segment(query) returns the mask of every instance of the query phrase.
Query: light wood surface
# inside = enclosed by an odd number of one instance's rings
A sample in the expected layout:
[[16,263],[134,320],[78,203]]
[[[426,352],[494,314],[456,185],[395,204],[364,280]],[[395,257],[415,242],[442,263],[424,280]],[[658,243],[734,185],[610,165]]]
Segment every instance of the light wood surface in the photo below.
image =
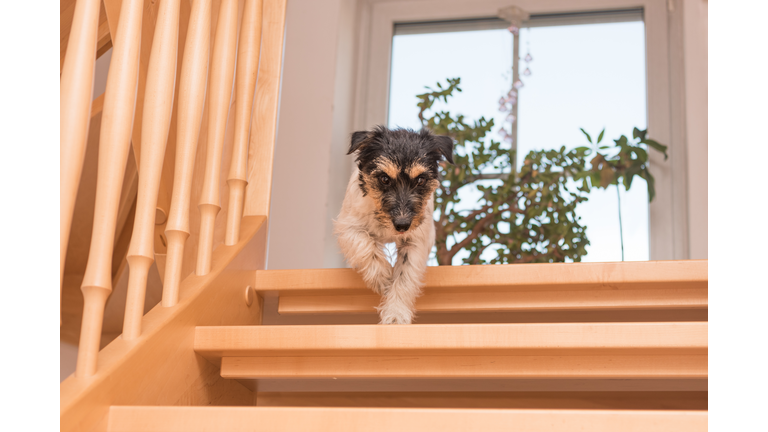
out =
[[[523,264],[486,266],[428,267],[422,296],[417,300],[416,307],[419,312],[558,311],[579,310],[587,311],[614,310],[708,309],[707,260],[701,261],[628,262],[620,263]],[[312,269],[308,270],[263,270],[256,274],[256,291],[279,296],[278,313],[283,314],[340,314],[361,313],[374,314],[381,297],[371,293],[356,272],[350,269]]]
[[244,215],[268,215],[270,207],[273,159],[276,134],[281,77],[287,0],[270,0],[263,4],[262,45],[260,57],[257,87],[253,107],[247,169],[248,174],[245,200]]
[[121,18],[114,41],[115,45],[107,81],[100,137],[97,185],[92,239],[82,288],[85,301],[76,375],[83,378],[93,375],[95,371],[105,302],[112,288],[111,265],[120,191],[123,180],[130,142],[130,132],[133,119],[138,67],[138,56],[143,2],[139,0],[126,0],[122,5]]
[[263,267],[265,260],[266,235],[263,231],[266,218],[262,216],[244,218],[242,240],[235,246],[218,248],[214,253],[212,271],[206,276],[191,275],[182,282],[179,303],[173,308],[154,307],[144,318],[142,335],[131,342],[118,337],[99,353],[99,368],[95,375],[85,379],[69,377],[61,384],[60,431],[90,430],[105,419],[110,405],[130,404],[169,405],[235,405],[252,404],[253,393],[234,381],[221,379],[217,368],[195,354],[193,348],[195,325],[258,325],[261,317],[261,299],[248,308],[243,300],[243,288],[250,283],[251,272],[242,270]]
[[344,357],[223,357],[221,365],[221,374],[223,378],[244,379],[279,378],[438,378],[498,379],[707,379],[707,355],[634,355],[629,353],[613,356],[568,355],[561,352],[551,356],[542,355],[484,356],[453,356],[447,355],[433,356],[405,355]]
[[149,268],[154,261],[154,238],[156,208],[160,179],[170,125],[170,121],[174,95],[179,23],[180,0],[164,0],[160,5],[148,68],[146,87],[147,96],[144,100],[142,139],[144,150],[141,155],[136,213],[133,232],[127,255],[129,267],[129,281],[123,335],[124,340],[132,340],[141,334],[141,320],[143,313]]
[[[417,312],[470,312],[493,311],[531,311],[641,309],[645,310],[662,309],[682,309],[687,308],[706,309],[708,305],[708,293],[706,289],[654,289],[620,290],[603,289],[599,290],[500,292],[435,293],[428,292],[416,301]],[[366,295],[283,296],[279,300],[278,313],[283,314],[305,314],[374,313],[381,300],[380,296],[370,294]]]
[[94,99],[91,105],[91,114],[90,112],[91,119],[102,112],[103,108],[104,98],[104,94],[102,94],[95,99]]
[[[85,160],[75,207],[67,253],[68,258],[65,264],[64,285],[62,296],[62,322],[61,331],[62,339],[75,345],[79,345],[83,306],[82,280],[86,268],[89,249],[91,243],[94,217],[100,127],[102,116],[100,112],[91,121]],[[125,289],[118,284],[124,269],[127,265],[125,259],[131,235],[135,210],[137,180],[135,162],[129,151],[123,183],[116,227],[116,235],[111,264],[113,290],[106,304],[102,333],[121,332],[124,313]],[[117,298],[122,298],[120,309],[112,309]],[[113,319],[119,316],[119,320],[113,329],[108,328]]]
[[522,410],[466,409],[392,408],[307,408],[285,407],[133,407],[122,406],[110,408],[108,432],[139,431],[242,431],[299,432],[314,431],[343,432],[347,431],[454,432],[479,432],[516,430],[530,432],[556,432],[565,431],[616,432],[687,432],[707,430],[707,413],[699,411],[651,411],[593,410]]
[[180,84],[182,72],[182,67],[185,56],[186,39],[191,13],[191,2],[182,0],[180,9],[177,65],[175,79],[175,95],[173,105],[169,131],[158,194],[155,224],[155,233],[154,237],[156,260],[158,255],[167,254],[167,239],[165,235],[172,196],[172,189],[174,185],[175,168],[177,145],[178,117]]
[[[425,279],[425,291],[436,290],[443,292],[512,291],[561,291],[565,285],[570,289],[594,290],[603,289],[613,290],[632,289],[679,289],[684,288],[699,289],[708,287],[707,260],[685,260],[679,261],[615,262],[607,263],[566,263],[452,266],[428,267]],[[353,291],[366,289],[361,277],[353,269],[310,269],[306,270],[267,270],[256,272],[256,291],[271,290],[287,294],[317,295],[330,294],[353,294],[364,293]]]
[[326,392],[330,393],[349,392],[379,393],[386,392],[519,392],[684,392],[708,392],[708,379],[681,379],[668,378],[660,379],[621,379],[579,378],[557,379],[516,378],[512,379],[500,378],[491,379],[483,378],[452,378],[448,379],[422,378],[333,378],[296,378],[286,379],[282,378],[244,379],[237,380],[250,388],[265,392]]
[[100,4],[100,0],[82,0],[68,6],[74,7],[71,23],[74,30],[68,33],[67,49],[70,54],[65,61],[64,56],[64,39],[62,35],[62,66],[60,82],[60,300],[62,293],[65,261],[75,203],[86,151],[93,89],[94,67]]
[[[143,126],[145,99],[147,95],[146,88],[149,70],[149,61],[161,2],[152,0],[144,0],[143,15],[142,14],[143,25],[141,30],[139,58],[139,66],[136,96],[136,107],[131,139],[133,152],[140,171],[141,152],[143,137]],[[173,175],[172,164],[163,164],[163,172],[160,182],[157,204],[157,216],[162,220],[169,212],[169,197]],[[104,4],[110,29],[113,29],[120,16],[120,6],[123,0],[104,0]],[[189,13],[189,1],[181,2],[180,24],[185,27]],[[171,132],[166,149],[166,157],[173,159],[175,147],[172,133]],[[185,32],[179,31],[179,43],[183,45]],[[179,61],[183,60],[183,51],[179,50],[178,55]],[[159,229],[158,236],[164,231]]]
[[230,357],[307,356],[463,355],[554,355],[559,353],[573,355],[657,354],[694,355],[707,355],[707,323],[693,322],[675,323],[601,323],[473,324],[393,325],[288,326],[228,327],[200,327],[196,328],[195,349],[201,355],[212,358]]
[[189,223],[189,212],[192,180],[205,96],[210,46],[211,0],[201,0],[194,2],[190,16],[189,26],[181,72],[177,121],[177,140],[172,199],[165,233],[168,243],[162,305],[166,307],[174,306],[178,301],[178,289],[182,276],[182,267],[185,243],[190,234]]
[[229,206],[227,214],[227,228],[225,238],[225,245],[232,245],[236,243],[239,237],[240,223],[242,217],[247,179],[248,142],[250,130],[250,122],[257,76],[260,50],[262,19],[262,0],[248,0],[245,5],[238,45],[238,55],[236,76],[235,117],[235,126],[234,145],[227,183],[230,189]]
[[237,24],[238,4],[237,0],[221,0],[211,62],[211,73],[209,85],[208,133],[205,172],[203,180],[203,191],[198,204],[200,211],[200,228],[196,271],[196,275],[205,275],[210,271],[214,232],[215,220],[221,208],[219,189],[219,181],[227,120],[232,92],[232,85],[234,77],[237,40]]
[[706,391],[674,391],[670,392],[650,391],[618,391],[606,392],[582,391],[482,392],[326,392],[258,392],[256,398],[256,406],[359,407],[463,408],[592,409],[708,410],[708,395]]
[[[76,4],[76,0],[60,0],[60,72],[62,72],[70,39],[74,25],[74,19]],[[98,15],[98,26],[96,40],[96,58],[100,57],[102,54],[112,47],[111,38],[104,8],[100,7],[97,11]],[[101,5],[101,1],[98,1],[99,5]]]

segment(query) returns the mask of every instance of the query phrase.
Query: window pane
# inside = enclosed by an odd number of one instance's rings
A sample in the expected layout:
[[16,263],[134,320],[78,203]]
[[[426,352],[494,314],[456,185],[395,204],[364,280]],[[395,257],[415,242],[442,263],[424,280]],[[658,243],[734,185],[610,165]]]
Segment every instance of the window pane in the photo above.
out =
[[[538,27],[521,30],[521,58],[526,56],[528,46],[533,59],[530,63],[531,75],[523,78],[525,84],[519,93],[518,149],[521,156],[534,149],[553,149],[561,146],[574,147],[588,143],[579,129],[583,128],[594,137],[605,127],[605,142],[610,143],[623,134],[631,138],[632,128],[646,129],[646,88],[644,26],[642,21],[604,24]],[[587,235],[591,243],[584,262],[621,261],[621,254],[616,187],[612,186],[605,190],[595,190],[590,194],[588,202],[580,205],[578,212],[587,227]],[[649,260],[649,213],[647,187],[644,180],[637,178],[633,182],[630,191],[621,190],[625,260]]]
[[[531,69],[532,75],[521,77],[526,85],[518,91],[518,166],[528,151],[586,145],[586,140],[579,129],[583,128],[595,136],[605,127],[605,140],[612,140],[623,134],[631,136],[632,127],[646,128],[646,104],[644,26],[641,21],[619,23],[545,26],[521,29],[520,57],[524,58],[529,51],[534,60],[527,64],[521,59],[520,70]],[[432,87],[448,78],[460,77],[462,92],[441,107],[455,114],[460,113],[473,120],[482,116],[495,119],[494,139],[500,140],[497,131],[505,116],[497,110],[499,97],[511,87],[512,49],[513,37],[506,29],[489,30],[395,35],[393,44],[388,127],[420,128],[415,95],[424,92],[424,86]],[[605,190],[598,190],[590,194],[589,202],[581,205],[578,210],[591,243],[584,261],[619,261],[621,256],[616,186]],[[645,182],[636,178],[630,191],[621,191],[625,260],[647,260],[649,256],[648,204]],[[462,207],[473,208],[480,193],[466,187],[461,189]],[[456,256],[453,264],[459,264],[464,256]]]

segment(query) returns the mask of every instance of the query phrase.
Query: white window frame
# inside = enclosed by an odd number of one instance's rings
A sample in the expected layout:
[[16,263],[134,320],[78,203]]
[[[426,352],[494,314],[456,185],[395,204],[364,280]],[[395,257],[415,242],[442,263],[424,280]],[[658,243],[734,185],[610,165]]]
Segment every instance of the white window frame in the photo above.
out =
[[656,181],[656,197],[650,205],[650,260],[685,259],[689,258],[687,215],[686,152],[684,130],[684,93],[680,89],[680,69],[681,42],[678,37],[670,41],[670,33],[676,36],[679,32],[669,14],[674,8],[674,0],[553,0],[544,2],[536,0],[433,0],[396,1],[380,0],[360,4],[357,73],[353,122],[357,131],[380,124],[387,125],[392,45],[395,23],[453,20],[496,17],[499,9],[516,5],[531,14],[545,14],[643,8],[646,42],[647,112],[649,137],[669,146],[669,158],[666,162],[658,152],[650,152],[650,169]]

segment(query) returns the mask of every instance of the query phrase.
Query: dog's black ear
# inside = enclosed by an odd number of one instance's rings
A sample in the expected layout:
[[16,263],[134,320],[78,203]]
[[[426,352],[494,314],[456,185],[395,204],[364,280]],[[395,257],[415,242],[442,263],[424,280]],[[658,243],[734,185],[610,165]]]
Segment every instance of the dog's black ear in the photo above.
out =
[[362,146],[367,143],[367,139],[371,133],[367,131],[357,131],[352,134],[352,136],[349,150],[347,155],[354,153],[356,151]]
[[438,152],[443,155],[448,162],[452,164],[454,163],[453,158],[453,139],[447,136],[433,136],[432,139],[435,146]]

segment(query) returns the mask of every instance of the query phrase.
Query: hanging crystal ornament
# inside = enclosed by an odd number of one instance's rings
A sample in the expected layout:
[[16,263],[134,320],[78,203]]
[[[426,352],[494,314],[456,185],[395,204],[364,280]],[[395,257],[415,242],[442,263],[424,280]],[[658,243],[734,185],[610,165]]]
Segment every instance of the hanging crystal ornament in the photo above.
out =
[[524,60],[526,64],[526,68],[523,73],[524,76],[530,76],[532,73],[528,65],[533,59],[533,58],[530,53],[530,33],[529,31],[528,36],[529,36],[526,42],[527,53],[523,60]]
[[519,78],[513,85],[515,89],[519,89],[523,87],[524,85],[524,84]]
[[511,26],[507,28],[510,33],[514,34],[516,37],[519,33],[519,27],[515,25],[511,25]]

